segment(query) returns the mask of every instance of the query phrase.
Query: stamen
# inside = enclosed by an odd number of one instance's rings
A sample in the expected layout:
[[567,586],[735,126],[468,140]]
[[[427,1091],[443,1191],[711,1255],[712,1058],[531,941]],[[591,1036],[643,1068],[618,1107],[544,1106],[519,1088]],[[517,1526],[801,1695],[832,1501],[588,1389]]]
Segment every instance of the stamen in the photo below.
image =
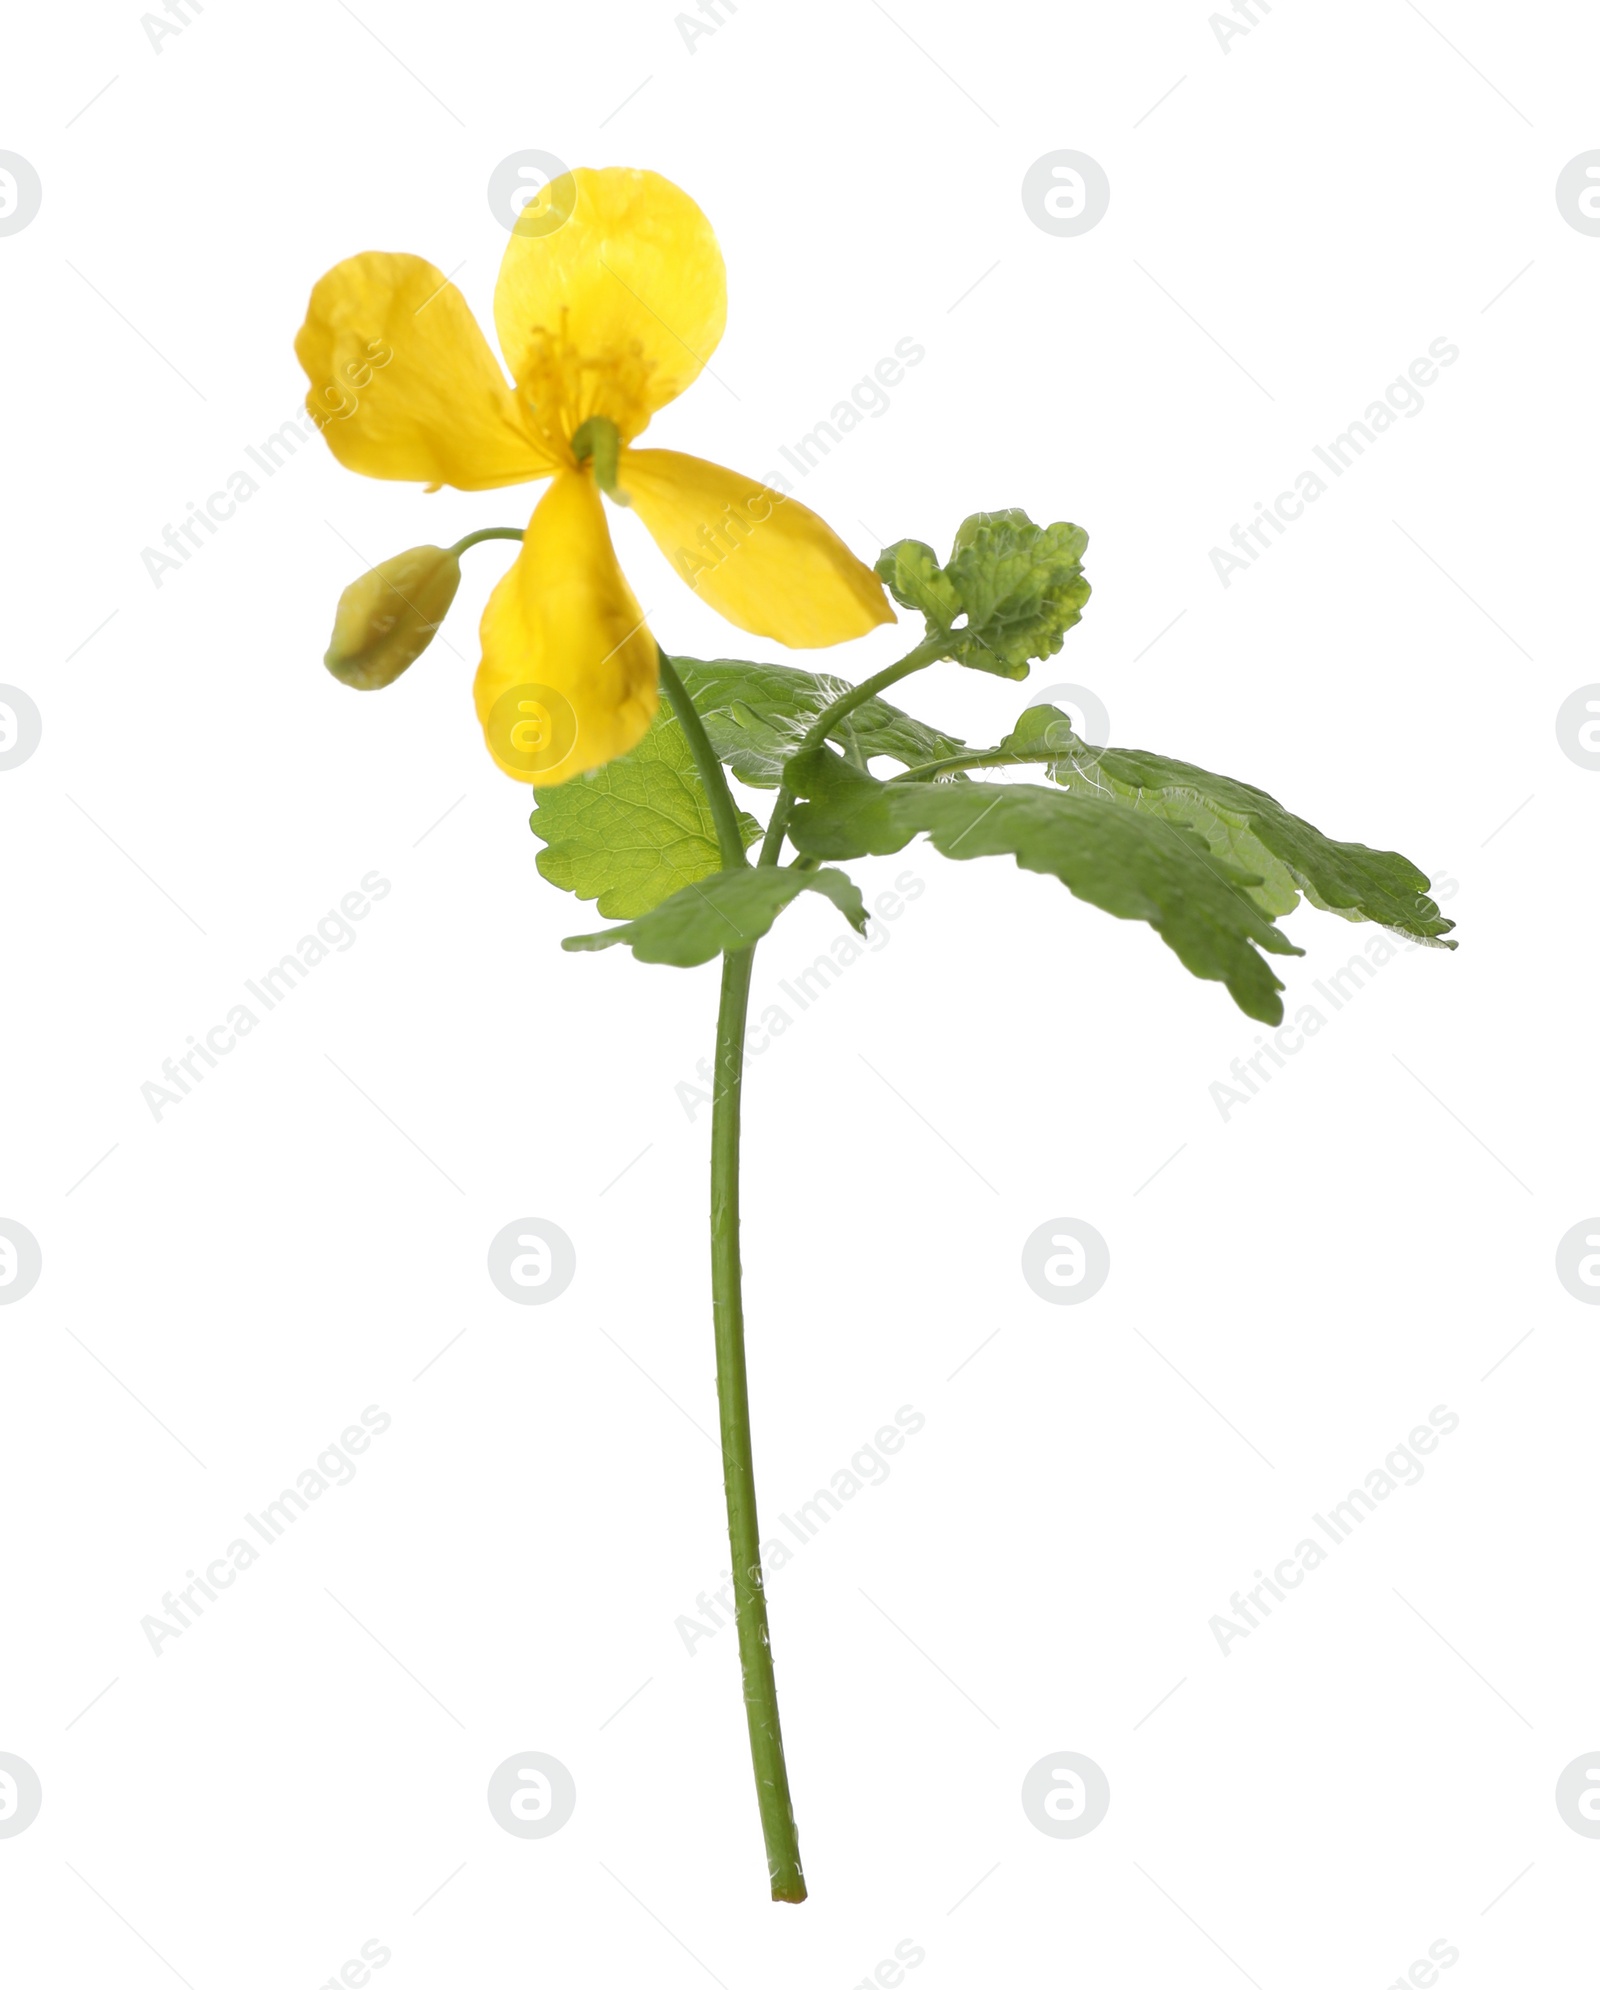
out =
[[655,366],[636,339],[620,350],[580,353],[568,336],[564,309],[559,332],[540,325],[532,330],[526,355],[519,369],[519,388],[532,427],[559,461],[595,460],[599,485],[623,501],[615,490],[615,473],[602,460],[592,440],[581,452],[576,446],[589,421],[608,421],[620,446],[644,429],[652,409],[647,388]]

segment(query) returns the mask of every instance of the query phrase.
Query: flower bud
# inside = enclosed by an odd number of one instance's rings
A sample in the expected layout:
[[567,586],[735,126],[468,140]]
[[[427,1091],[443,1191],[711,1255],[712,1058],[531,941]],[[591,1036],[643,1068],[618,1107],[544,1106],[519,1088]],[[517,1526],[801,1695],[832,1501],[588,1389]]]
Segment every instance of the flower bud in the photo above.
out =
[[385,687],[401,675],[431,642],[450,607],[460,583],[460,562],[453,551],[426,544],[406,551],[379,564],[345,590],[338,605],[332,639],[325,657],[326,668],[341,682],[361,690]]

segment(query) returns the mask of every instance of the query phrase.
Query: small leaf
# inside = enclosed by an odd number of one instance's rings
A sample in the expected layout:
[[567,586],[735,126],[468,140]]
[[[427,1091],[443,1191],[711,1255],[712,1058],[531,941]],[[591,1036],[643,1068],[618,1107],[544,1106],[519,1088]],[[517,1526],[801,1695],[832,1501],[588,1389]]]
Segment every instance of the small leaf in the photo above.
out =
[[880,557],[876,570],[897,600],[924,613],[932,632],[942,633],[948,640],[947,654],[963,665],[1014,679],[1026,677],[1030,661],[1046,659],[1060,649],[1066,631],[1077,623],[1091,591],[1080,566],[1088,535],[1079,527],[1063,522],[1040,528],[1020,509],[973,514],[958,529],[950,562],[941,570],[930,548],[912,539],[899,542]]
[[[583,899],[596,899],[602,916],[628,918],[648,913],[681,888],[721,870],[722,861],[712,810],[682,729],[664,704],[646,736],[633,751],[575,780],[539,790],[530,826],[546,847],[537,854],[537,868],[547,880]],[[761,825],[741,811],[741,828],[747,847],[761,835]]]
[[1203,837],[1184,827],[1081,795],[1030,785],[877,782],[823,748],[801,755],[791,764],[790,783],[807,800],[792,817],[790,833],[799,850],[823,859],[894,853],[923,831],[942,853],[958,860],[1009,853],[1020,867],[1056,876],[1077,896],[1117,916],[1148,922],[1194,975],[1223,981],[1243,1012],[1265,1023],[1282,1021],[1281,984],[1256,949],[1289,956],[1300,952],[1246,894],[1257,876],[1211,854]]
[[1073,734],[1069,718],[1049,706],[1028,711],[1003,745],[1010,749],[1062,744],[1063,756],[1049,764],[1049,777],[1067,789],[1194,828],[1217,856],[1260,876],[1248,892],[1261,909],[1278,918],[1294,910],[1302,893],[1315,906],[1353,920],[1369,920],[1428,944],[1456,945],[1442,937],[1454,928],[1428,894],[1429,878],[1399,853],[1330,839],[1258,788],[1186,763],[1142,751],[1090,748]]
[[864,932],[867,916],[859,890],[844,873],[829,869],[803,871],[788,867],[726,869],[700,883],[689,885],[638,920],[604,931],[567,938],[562,944],[568,951],[598,951],[620,943],[630,946],[639,960],[685,967],[699,965],[722,953],[743,951],[767,933],[783,909],[804,891],[817,891],[830,898],[857,932]]
[[1065,751],[1077,746],[1092,751],[1074,732],[1070,717],[1053,706],[1036,704],[1025,709],[1010,733],[1001,740],[999,750],[1021,753],[1041,752],[1046,748],[1060,746]]
[[964,613],[964,605],[931,547],[920,541],[905,539],[884,550],[874,568],[899,603],[922,613],[933,627],[947,628]]
[[[853,687],[846,680],[783,666],[739,661],[674,658],[674,662],[700,714],[717,754],[740,780],[755,788],[780,786],[782,768],[822,709]],[[854,763],[863,766],[875,755],[891,758],[908,767],[961,751],[963,741],[928,726],[876,696],[842,720],[833,735]]]

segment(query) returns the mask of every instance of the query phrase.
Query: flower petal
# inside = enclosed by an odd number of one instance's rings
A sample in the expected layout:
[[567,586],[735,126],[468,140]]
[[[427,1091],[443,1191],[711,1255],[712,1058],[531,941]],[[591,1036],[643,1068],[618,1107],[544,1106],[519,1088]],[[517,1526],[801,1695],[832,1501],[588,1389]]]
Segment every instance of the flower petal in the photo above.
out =
[[647,731],[658,705],[658,648],[616,560],[598,492],[586,472],[562,471],[535,510],[516,562],[490,595],[481,623],[482,660],[474,684],[475,704],[491,754],[504,771],[535,786],[559,784],[631,750]]
[[726,272],[715,236],[699,207],[674,184],[647,170],[579,168],[550,182],[523,211],[503,258],[493,306],[501,348],[514,377],[536,409],[548,439],[565,443],[588,416],[603,413],[615,422],[626,441],[642,431],[652,414],[692,384],[722,335],[726,314]]
[[619,486],[682,579],[714,609],[738,627],[797,648],[822,647],[849,640],[896,618],[877,575],[853,554],[821,518],[793,499],[741,474],[675,451],[629,451],[623,453]]
[[295,351],[311,383],[306,406],[342,465],[369,476],[485,490],[549,475],[556,462],[524,421],[517,400],[459,291],[430,262],[415,256],[370,252],[339,263],[316,283]]

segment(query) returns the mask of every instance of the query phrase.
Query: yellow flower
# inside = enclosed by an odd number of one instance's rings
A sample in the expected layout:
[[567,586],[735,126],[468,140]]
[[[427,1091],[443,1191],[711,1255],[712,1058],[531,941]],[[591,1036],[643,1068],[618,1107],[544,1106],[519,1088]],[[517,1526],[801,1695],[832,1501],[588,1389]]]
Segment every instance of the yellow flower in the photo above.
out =
[[877,578],[812,511],[750,479],[687,454],[631,447],[655,413],[692,384],[721,337],[727,312],[724,262],[708,221],[683,191],[650,171],[579,168],[544,187],[514,228],[495,287],[494,322],[516,388],[510,388],[459,291],[426,259],[372,251],[340,263],[316,284],[295,349],[312,385],[306,402],[339,462],[369,476],[481,490],[549,477],[514,565],[493,591],[484,613],[474,703],[499,765],[534,785],[563,781],[630,750],[646,732],[658,704],[657,644],[614,556],[598,485],[632,506],[679,573],[701,598],[741,629],[796,647],[831,646],[895,618]]

